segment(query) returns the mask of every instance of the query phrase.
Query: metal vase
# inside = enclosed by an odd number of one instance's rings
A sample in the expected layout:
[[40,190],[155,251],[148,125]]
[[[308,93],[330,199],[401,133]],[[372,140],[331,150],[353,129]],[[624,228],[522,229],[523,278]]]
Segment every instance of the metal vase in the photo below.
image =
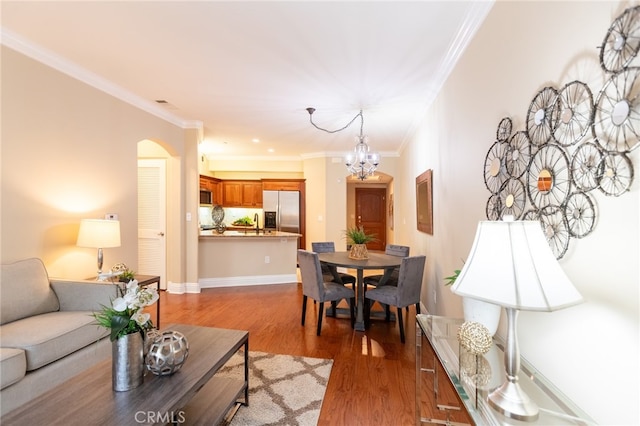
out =
[[144,341],[141,333],[135,332],[121,337],[112,342],[112,383],[114,391],[127,391],[137,387],[142,384],[144,371]]

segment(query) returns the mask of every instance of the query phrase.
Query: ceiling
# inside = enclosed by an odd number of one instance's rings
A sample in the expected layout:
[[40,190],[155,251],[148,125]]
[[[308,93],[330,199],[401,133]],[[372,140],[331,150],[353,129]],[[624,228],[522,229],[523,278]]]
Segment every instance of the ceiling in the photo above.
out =
[[203,128],[202,151],[210,156],[273,159],[309,158],[315,156],[340,156],[353,149],[360,126],[359,118],[343,132],[325,133],[311,126],[306,107],[315,107],[314,123],[330,131],[342,128],[362,110],[364,134],[369,137],[370,146],[384,156],[396,156],[412,134],[459,57],[492,6],[491,1],[388,1],[360,2],[258,1],[181,1],[33,2],[1,1],[2,43],[183,127]]

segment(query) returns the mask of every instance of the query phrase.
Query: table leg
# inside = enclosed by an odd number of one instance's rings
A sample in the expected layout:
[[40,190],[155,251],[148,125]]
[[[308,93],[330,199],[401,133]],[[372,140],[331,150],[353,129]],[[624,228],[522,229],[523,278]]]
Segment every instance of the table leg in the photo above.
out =
[[356,307],[356,315],[354,327],[355,331],[365,331],[364,314],[364,290],[363,273],[363,269],[358,268],[357,271],[357,293],[356,298],[357,302]]
[[[160,296],[157,301],[157,303],[156,310],[157,308],[156,317],[156,328],[159,329],[160,329]],[[158,279],[157,284],[157,290],[159,296],[160,294],[161,287],[160,283],[160,279]]]

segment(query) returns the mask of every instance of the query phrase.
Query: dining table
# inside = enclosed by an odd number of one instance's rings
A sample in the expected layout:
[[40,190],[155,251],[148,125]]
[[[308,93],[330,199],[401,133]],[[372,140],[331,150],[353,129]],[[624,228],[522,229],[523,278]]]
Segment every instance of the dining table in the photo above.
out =
[[350,257],[350,251],[335,251],[337,252],[318,253],[318,257],[320,262],[331,267],[341,267],[351,269],[355,269],[357,273],[356,278],[356,316],[354,326],[355,331],[365,331],[364,310],[365,295],[364,276],[364,270],[385,270],[379,285],[383,285],[390,275],[394,268],[398,268],[401,265],[402,257],[390,255],[380,252],[369,251],[367,259],[355,259]]

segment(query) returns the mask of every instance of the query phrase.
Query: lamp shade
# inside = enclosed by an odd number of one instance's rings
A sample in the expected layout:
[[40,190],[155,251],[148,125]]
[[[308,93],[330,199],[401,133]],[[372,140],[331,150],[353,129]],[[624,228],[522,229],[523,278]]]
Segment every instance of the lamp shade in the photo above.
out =
[[453,293],[520,310],[545,311],[554,311],[582,302],[582,297],[566,275],[553,254],[543,233],[539,221],[481,221],[478,226],[474,242],[469,255],[461,271],[452,288]]
[[118,220],[95,219],[83,219],[80,224],[77,242],[77,246],[95,248],[103,248],[118,247],[121,245],[120,236],[120,224]]

